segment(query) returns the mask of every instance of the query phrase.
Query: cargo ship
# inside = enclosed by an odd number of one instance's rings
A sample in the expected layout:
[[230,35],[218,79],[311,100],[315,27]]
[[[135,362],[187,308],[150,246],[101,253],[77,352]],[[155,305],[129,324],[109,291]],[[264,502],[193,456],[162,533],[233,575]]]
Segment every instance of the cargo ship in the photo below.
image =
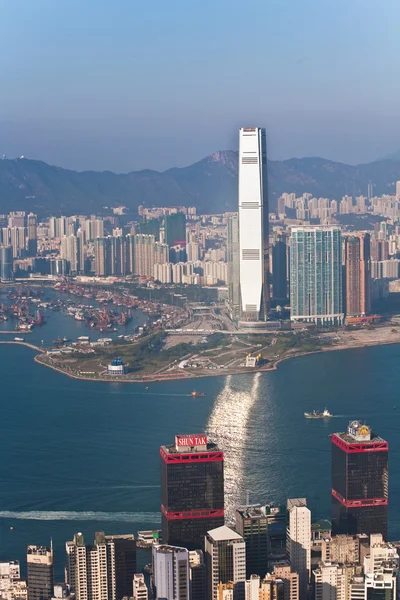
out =
[[329,418],[333,417],[333,413],[332,415],[326,407],[323,412],[317,411],[319,410],[314,410],[310,413],[305,412],[304,414],[305,418],[310,419],[316,419]]
[[203,397],[205,396],[204,392],[198,392],[195,390],[193,390],[191,394],[192,397]]

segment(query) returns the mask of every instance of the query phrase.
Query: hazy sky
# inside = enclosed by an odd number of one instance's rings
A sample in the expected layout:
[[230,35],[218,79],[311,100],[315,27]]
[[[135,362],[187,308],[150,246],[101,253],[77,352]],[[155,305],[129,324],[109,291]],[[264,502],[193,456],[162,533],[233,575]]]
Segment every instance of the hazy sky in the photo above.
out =
[[238,126],[253,124],[267,127],[270,158],[278,159],[314,155],[353,163],[369,161],[400,149],[400,0],[0,0],[0,153],[11,157],[22,154],[68,168],[125,171],[143,168],[161,169],[189,164],[218,149],[236,149]]

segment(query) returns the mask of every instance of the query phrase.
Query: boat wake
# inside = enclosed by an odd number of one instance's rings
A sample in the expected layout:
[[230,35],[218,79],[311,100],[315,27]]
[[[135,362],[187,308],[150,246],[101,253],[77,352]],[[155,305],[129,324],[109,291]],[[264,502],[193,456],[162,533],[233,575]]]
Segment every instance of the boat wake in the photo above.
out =
[[123,512],[75,511],[0,511],[0,519],[28,520],[47,521],[101,521],[116,522],[139,523],[159,523],[161,519],[160,513],[154,512]]

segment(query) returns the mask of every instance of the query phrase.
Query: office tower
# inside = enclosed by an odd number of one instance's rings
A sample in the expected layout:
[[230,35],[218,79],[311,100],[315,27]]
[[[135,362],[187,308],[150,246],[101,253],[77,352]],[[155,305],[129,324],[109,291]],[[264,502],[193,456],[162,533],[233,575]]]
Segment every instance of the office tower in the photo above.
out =
[[371,309],[371,271],[370,248],[370,238],[369,234],[357,234],[359,235],[347,237],[345,241],[345,279],[346,283],[345,296],[345,307],[347,316],[363,316],[369,313]]
[[286,234],[282,233],[278,234],[274,234],[272,245],[272,294],[274,299],[279,300],[286,300],[287,296],[287,239]]
[[369,182],[368,185],[367,193],[368,199],[371,199],[373,197],[374,193],[374,184],[371,182]]
[[207,589],[206,568],[204,560],[204,553],[200,550],[196,550],[192,551],[189,551],[190,584],[190,600],[207,600]]
[[76,595],[76,600],[119,600],[124,596],[132,596],[133,577],[136,571],[136,543],[133,535],[106,536],[101,532],[97,532],[93,545],[85,545],[83,535],[79,533],[75,535],[73,540],[66,543],[67,562],[66,575],[66,581]]
[[169,247],[169,261],[172,263],[176,264],[180,262],[185,262],[187,261],[187,257],[186,248],[179,246]]
[[298,573],[299,577],[299,594],[300,600],[305,600],[307,597],[308,585],[310,580],[311,558],[311,512],[307,507],[306,498],[300,498],[298,499],[288,499],[287,504],[288,515],[287,536],[287,554],[292,570]]
[[267,518],[265,512],[262,508],[249,506],[236,509],[236,530],[243,538],[246,544],[246,577],[248,578],[253,574],[259,575],[260,577],[264,577],[268,570],[268,566],[267,547],[268,543],[267,528]]
[[27,217],[27,250],[28,256],[36,256],[37,252],[37,215],[33,214],[34,213],[29,213]]
[[372,432],[370,427],[357,421],[351,421],[346,432],[332,434],[332,529],[335,534],[341,533],[348,534],[363,533],[367,534],[380,533],[385,537],[387,536],[388,506],[388,443]]
[[237,588],[245,587],[243,583],[246,579],[246,545],[242,536],[228,527],[224,525],[208,531],[205,538],[205,551],[207,575],[207,596],[208,600],[217,600],[217,587],[219,583],[225,584],[231,582],[234,584],[242,583],[242,586],[237,584]]
[[344,320],[342,294],[342,254],[341,233],[339,227],[294,227],[291,231],[290,256],[290,289],[291,321],[312,321],[319,325],[341,325]]
[[269,251],[268,222],[267,174],[266,141],[265,130],[260,128],[241,128],[239,135],[239,224],[240,268],[241,319],[245,321],[267,321],[269,300],[268,285]]
[[169,246],[173,246],[177,245],[186,246],[186,215],[180,212],[176,213],[170,214],[165,216],[164,228],[165,232],[165,243]]
[[148,589],[145,580],[144,575],[141,573],[137,574],[134,574],[133,583],[133,600],[148,600]]
[[240,253],[239,230],[239,213],[233,213],[228,215],[227,228],[227,252],[228,274],[228,283],[229,305],[231,317],[232,319],[237,320],[240,315],[240,274],[239,270],[240,264]]
[[286,559],[286,537],[287,533],[286,528],[287,515],[285,506],[275,506],[270,504],[263,507],[267,521],[267,546],[268,568],[272,569],[276,563],[280,563]]
[[185,548],[168,545],[153,545],[152,552],[153,588],[153,595],[156,600],[162,599],[181,600],[190,600],[189,551]]
[[12,280],[13,276],[13,254],[11,246],[0,246],[0,281],[8,281]]
[[95,243],[95,275],[99,277],[105,277],[111,275],[111,261],[110,242],[110,238],[96,238]]
[[217,600],[217,589],[219,583],[226,584],[232,582],[239,594],[244,587],[244,583],[246,579],[246,545],[242,536],[225,525],[207,532],[205,540],[205,551],[207,575],[207,596],[208,600]]
[[53,553],[52,548],[41,546],[30,545],[27,549],[27,569],[28,591],[28,600],[50,600],[53,595],[54,578],[53,565]]
[[69,270],[71,274],[76,274],[80,272],[80,247],[77,236],[73,235],[63,236],[61,240],[60,254],[61,258],[67,260],[69,264]]
[[203,548],[204,544],[204,535],[209,530],[224,524],[224,454],[216,445],[210,442],[204,434],[175,435],[175,445],[161,446],[160,450],[161,464],[161,502],[162,524],[162,541],[168,544],[180,545],[193,549]]

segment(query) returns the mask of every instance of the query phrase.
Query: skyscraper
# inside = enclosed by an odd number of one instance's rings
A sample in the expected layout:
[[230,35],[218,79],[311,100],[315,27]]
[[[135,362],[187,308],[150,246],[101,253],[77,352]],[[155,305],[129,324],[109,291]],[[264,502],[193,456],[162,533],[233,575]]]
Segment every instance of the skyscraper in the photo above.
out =
[[342,259],[341,236],[340,227],[294,227],[291,231],[290,258],[290,292],[291,320],[296,321],[311,321],[319,325],[341,325],[344,318],[342,292]]
[[248,578],[253,574],[258,574],[261,578],[265,576],[268,570],[268,564],[267,549],[268,545],[267,518],[265,512],[262,508],[249,506],[249,507],[240,508],[236,510],[236,530],[243,538],[246,544],[246,577]]
[[53,595],[54,578],[53,563],[53,553],[52,548],[41,546],[30,545],[27,549],[27,568],[28,590],[28,600],[50,600]]
[[310,580],[311,558],[311,512],[307,507],[307,503],[305,498],[300,498],[296,499],[288,499],[287,504],[288,515],[287,536],[287,554],[292,570],[298,573],[299,577],[299,594],[300,600],[304,600],[307,598],[308,586]]
[[165,231],[165,241],[168,246],[172,246],[179,245],[186,246],[186,215],[180,212],[176,212],[165,216],[165,223],[164,227]]
[[240,314],[240,274],[239,270],[240,262],[239,223],[239,217],[238,213],[232,213],[228,215],[227,226],[227,252],[228,274],[228,283],[229,305],[231,316],[235,320],[239,318]]
[[218,600],[217,590],[219,583],[226,584],[232,582],[238,590],[238,594],[245,587],[246,575],[246,544],[242,537],[236,532],[226,526],[222,526],[207,532],[205,540],[205,550],[207,574],[207,596],[208,600]]
[[152,552],[152,561],[154,596],[155,600],[161,599],[182,600],[190,600],[190,580],[189,557],[189,552],[186,548],[167,545],[153,545]]
[[332,527],[333,533],[344,533],[348,534],[363,533],[367,534],[380,533],[385,537],[387,536],[388,510],[388,443],[373,433],[370,427],[357,421],[351,421],[346,432],[332,434]]
[[33,213],[29,213],[27,217],[27,234],[28,232],[27,241],[27,248],[28,256],[36,256],[37,252],[37,216]]
[[345,243],[345,274],[346,286],[345,305],[346,315],[351,316],[363,316],[369,313],[371,308],[371,272],[370,249],[370,234],[357,234],[359,235],[347,237]]
[[8,281],[12,279],[13,275],[13,254],[11,246],[0,246],[0,281]]
[[268,218],[266,136],[264,128],[241,128],[239,134],[239,239],[240,255],[239,259],[240,271],[240,296],[241,320],[250,322],[267,320],[269,302],[268,279],[269,256]]
[[279,300],[286,300],[287,296],[287,241],[286,234],[282,233],[278,234],[274,234],[272,245],[272,294],[274,299]]
[[164,543],[196,549],[202,548],[204,544],[204,537],[207,531],[224,524],[224,483],[223,466],[224,456],[222,451],[214,444],[210,442],[204,434],[188,434],[175,436],[175,444],[160,447],[161,467],[161,502],[162,524],[162,539]]

